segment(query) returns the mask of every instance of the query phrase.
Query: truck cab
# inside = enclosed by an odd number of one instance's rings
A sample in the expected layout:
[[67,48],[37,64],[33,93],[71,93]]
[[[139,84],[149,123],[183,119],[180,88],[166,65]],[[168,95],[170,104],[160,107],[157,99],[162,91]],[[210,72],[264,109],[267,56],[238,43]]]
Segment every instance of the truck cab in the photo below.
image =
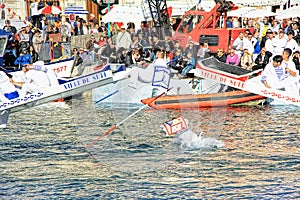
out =
[[[200,44],[203,44],[206,40],[209,45],[211,53],[216,53],[219,48],[224,49],[224,52],[227,53],[232,45],[233,41],[237,38],[240,32],[244,32],[246,28],[227,28],[226,26],[227,14],[226,16],[227,11],[232,10],[236,8],[231,2],[216,0],[216,4],[214,8],[209,12],[203,11],[204,10],[187,11],[184,15],[175,32],[173,38],[174,42],[176,39],[182,47],[185,47],[188,41],[191,40]],[[253,28],[249,30],[253,33]]]

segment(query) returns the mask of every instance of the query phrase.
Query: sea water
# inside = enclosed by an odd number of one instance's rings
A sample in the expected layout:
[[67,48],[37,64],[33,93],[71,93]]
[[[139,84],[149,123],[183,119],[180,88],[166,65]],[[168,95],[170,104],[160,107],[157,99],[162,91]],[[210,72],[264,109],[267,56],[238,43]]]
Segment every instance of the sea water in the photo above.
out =
[[[195,110],[160,111],[147,108],[142,110],[90,147],[86,148],[87,144],[138,109],[136,108],[94,108],[90,101],[85,99],[78,99],[68,103],[53,103],[12,114],[6,129],[1,129],[0,140],[1,157],[0,162],[0,199],[299,199],[300,184],[300,131],[299,108],[291,106],[277,107],[236,107],[214,108]],[[183,116],[190,121],[189,128],[199,137],[200,132],[204,138],[211,138],[215,142],[220,142],[225,144],[219,147],[215,145],[211,148],[204,148],[197,144],[198,139],[192,140],[195,148],[178,147],[173,141],[177,137],[166,137],[160,126],[165,122],[177,116]]]

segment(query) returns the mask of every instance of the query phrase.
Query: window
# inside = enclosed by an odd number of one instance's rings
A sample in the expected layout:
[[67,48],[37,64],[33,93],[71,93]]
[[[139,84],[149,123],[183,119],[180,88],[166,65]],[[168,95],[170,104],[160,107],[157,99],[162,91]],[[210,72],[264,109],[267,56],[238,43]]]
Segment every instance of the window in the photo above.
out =
[[203,44],[205,40],[206,41],[207,41],[210,47],[211,46],[218,46],[219,44],[219,36],[217,35],[200,35],[199,42],[201,44]]

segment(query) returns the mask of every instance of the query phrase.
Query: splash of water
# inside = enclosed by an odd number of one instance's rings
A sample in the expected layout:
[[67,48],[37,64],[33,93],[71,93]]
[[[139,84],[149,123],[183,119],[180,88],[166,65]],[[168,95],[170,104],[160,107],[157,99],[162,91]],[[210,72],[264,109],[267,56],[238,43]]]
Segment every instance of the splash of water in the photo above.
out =
[[210,149],[213,148],[220,148],[224,147],[224,142],[215,138],[211,137],[203,137],[202,134],[198,135],[196,133],[189,129],[187,129],[185,130],[180,132],[176,135],[176,139],[175,137],[172,143],[177,145],[181,148],[187,150]]

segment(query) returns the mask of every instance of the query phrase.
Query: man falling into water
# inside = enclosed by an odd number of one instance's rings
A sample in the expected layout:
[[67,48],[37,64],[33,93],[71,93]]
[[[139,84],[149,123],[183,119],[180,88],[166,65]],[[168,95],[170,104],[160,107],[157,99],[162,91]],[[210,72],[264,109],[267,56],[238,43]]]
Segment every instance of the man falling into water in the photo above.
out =
[[165,55],[164,52],[160,51],[159,50],[156,54],[156,60],[152,61],[154,62],[150,64],[144,68],[137,67],[133,67],[131,72],[130,75],[130,81],[129,86],[134,88],[138,88],[139,84],[142,83],[151,83],[152,81],[155,69],[155,66],[158,66],[167,67],[167,64],[165,58],[164,59]]

